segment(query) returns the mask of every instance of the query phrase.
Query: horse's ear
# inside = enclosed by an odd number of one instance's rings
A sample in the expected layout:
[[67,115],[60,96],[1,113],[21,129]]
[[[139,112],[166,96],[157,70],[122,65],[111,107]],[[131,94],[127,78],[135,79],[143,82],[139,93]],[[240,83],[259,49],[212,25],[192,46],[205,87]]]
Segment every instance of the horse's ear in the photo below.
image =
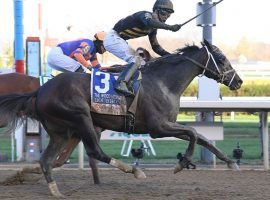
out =
[[212,46],[205,38],[202,44],[203,45],[207,46],[209,49],[212,49]]

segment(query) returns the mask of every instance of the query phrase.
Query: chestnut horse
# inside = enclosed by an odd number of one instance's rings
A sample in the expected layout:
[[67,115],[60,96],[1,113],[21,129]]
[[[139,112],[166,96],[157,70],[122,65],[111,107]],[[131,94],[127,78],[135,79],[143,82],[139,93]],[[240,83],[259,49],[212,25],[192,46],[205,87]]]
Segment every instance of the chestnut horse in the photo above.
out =
[[35,91],[39,89],[40,85],[40,81],[39,78],[34,77],[19,73],[8,73],[6,74],[0,74],[0,95],[13,94],[17,94],[30,93]]

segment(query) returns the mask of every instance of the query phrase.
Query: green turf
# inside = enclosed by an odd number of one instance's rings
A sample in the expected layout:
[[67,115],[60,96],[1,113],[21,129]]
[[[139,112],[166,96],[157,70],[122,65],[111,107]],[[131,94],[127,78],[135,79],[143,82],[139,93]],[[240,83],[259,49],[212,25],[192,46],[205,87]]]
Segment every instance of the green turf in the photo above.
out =
[[[258,122],[259,120],[257,115],[236,114],[234,122],[230,117],[229,113],[223,113],[224,135],[224,141],[216,141],[216,146],[220,149],[230,157],[232,157],[232,152],[235,147],[236,149],[237,142],[239,142],[241,147],[244,151],[243,162],[252,163],[261,163],[261,148],[259,134],[259,126]],[[156,157],[151,155],[150,156],[146,155],[142,162],[153,163],[175,163],[177,153],[180,152],[184,153],[188,143],[185,141],[157,141],[153,140],[152,143],[156,151],[157,155]],[[130,157],[124,157],[120,155],[121,148],[124,141],[101,141],[101,145],[103,150],[109,155],[116,158],[129,162],[133,162],[135,160]],[[11,154],[11,149],[10,134],[0,134],[0,155],[4,154],[8,156],[10,162]],[[194,121],[194,114],[190,114],[186,115],[182,114],[178,116],[178,120],[185,121]],[[195,161],[199,161],[200,155],[200,148],[201,147],[197,146],[193,158]],[[76,148],[71,157],[71,162],[76,163],[78,159],[77,149]],[[139,148],[140,144],[140,141],[134,141],[132,148]],[[217,116],[215,121],[219,121],[219,116]]]

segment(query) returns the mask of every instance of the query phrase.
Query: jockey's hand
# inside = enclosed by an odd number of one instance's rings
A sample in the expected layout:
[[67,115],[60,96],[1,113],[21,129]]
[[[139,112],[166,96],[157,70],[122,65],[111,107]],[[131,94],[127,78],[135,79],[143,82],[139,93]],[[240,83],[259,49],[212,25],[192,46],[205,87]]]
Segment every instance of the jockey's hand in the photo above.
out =
[[92,71],[92,67],[90,66],[85,68],[88,69],[86,70],[91,72]]
[[110,67],[106,67],[102,66],[98,68],[103,71],[107,71],[111,68]]
[[180,30],[181,26],[180,24],[174,24],[176,25],[171,25],[170,28],[171,31],[175,32],[179,30]]
[[89,67],[85,68],[85,73],[90,74],[91,74],[92,67]]

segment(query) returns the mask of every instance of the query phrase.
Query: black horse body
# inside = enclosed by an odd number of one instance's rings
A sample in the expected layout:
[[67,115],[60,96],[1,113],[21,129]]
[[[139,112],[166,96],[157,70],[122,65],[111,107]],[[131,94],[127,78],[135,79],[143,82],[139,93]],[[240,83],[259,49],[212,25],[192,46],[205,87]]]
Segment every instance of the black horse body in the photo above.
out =
[[[22,111],[27,115],[36,118],[41,121],[50,136],[50,141],[48,146],[42,156],[40,162],[42,170],[49,185],[51,193],[55,196],[61,196],[56,184],[52,178],[51,173],[51,169],[55,166],[58,156],[70,139],[82,140],[88,155],[118,168],[127,173],[133,173],[137,179],[146,177],[141,170],[133,166],[127,165],[118,160],[110,157],[103,152],[99,145],[99,136],[95,130],[95,126],[110,130],[121,131],[125,130],[125,117],[98,114],[90,112],[90,82],[91,76],[87,74],[73,73],[64,73],[49,81],[38,90],[38,92],[31,94],[3,96],[0,97],[0,112],[6,118],[0,117],[0,120],[13,121],[15,128],[16,124],[17,114]],[[205,40],[205,45],[201,48],[194,46],[186,47],[181,53],[165,56],[154,61],[149,62],[142,71],[142,80],[139,94],[137,110],[135,116],[135,133],[149,133],[153,138],[172,137],[188,140],[189,144],[183,159],[176,166],[175,173],[182,170],[191,160],[195,144],[197,143],[204,146],[217,155],[218,158],[226,162],[230,168],[237,168],[236,164],[214,146],[205,138],[197,133],[193,128],[176,123],[176,118],[179,111],[179,102],[180,96],[194,78],[202,73],[208,77],[223,83],[232,89],[236,89],[240,88],[242,82],[238,75],[233,71],[229,62],[218,48],[209,44]]]

